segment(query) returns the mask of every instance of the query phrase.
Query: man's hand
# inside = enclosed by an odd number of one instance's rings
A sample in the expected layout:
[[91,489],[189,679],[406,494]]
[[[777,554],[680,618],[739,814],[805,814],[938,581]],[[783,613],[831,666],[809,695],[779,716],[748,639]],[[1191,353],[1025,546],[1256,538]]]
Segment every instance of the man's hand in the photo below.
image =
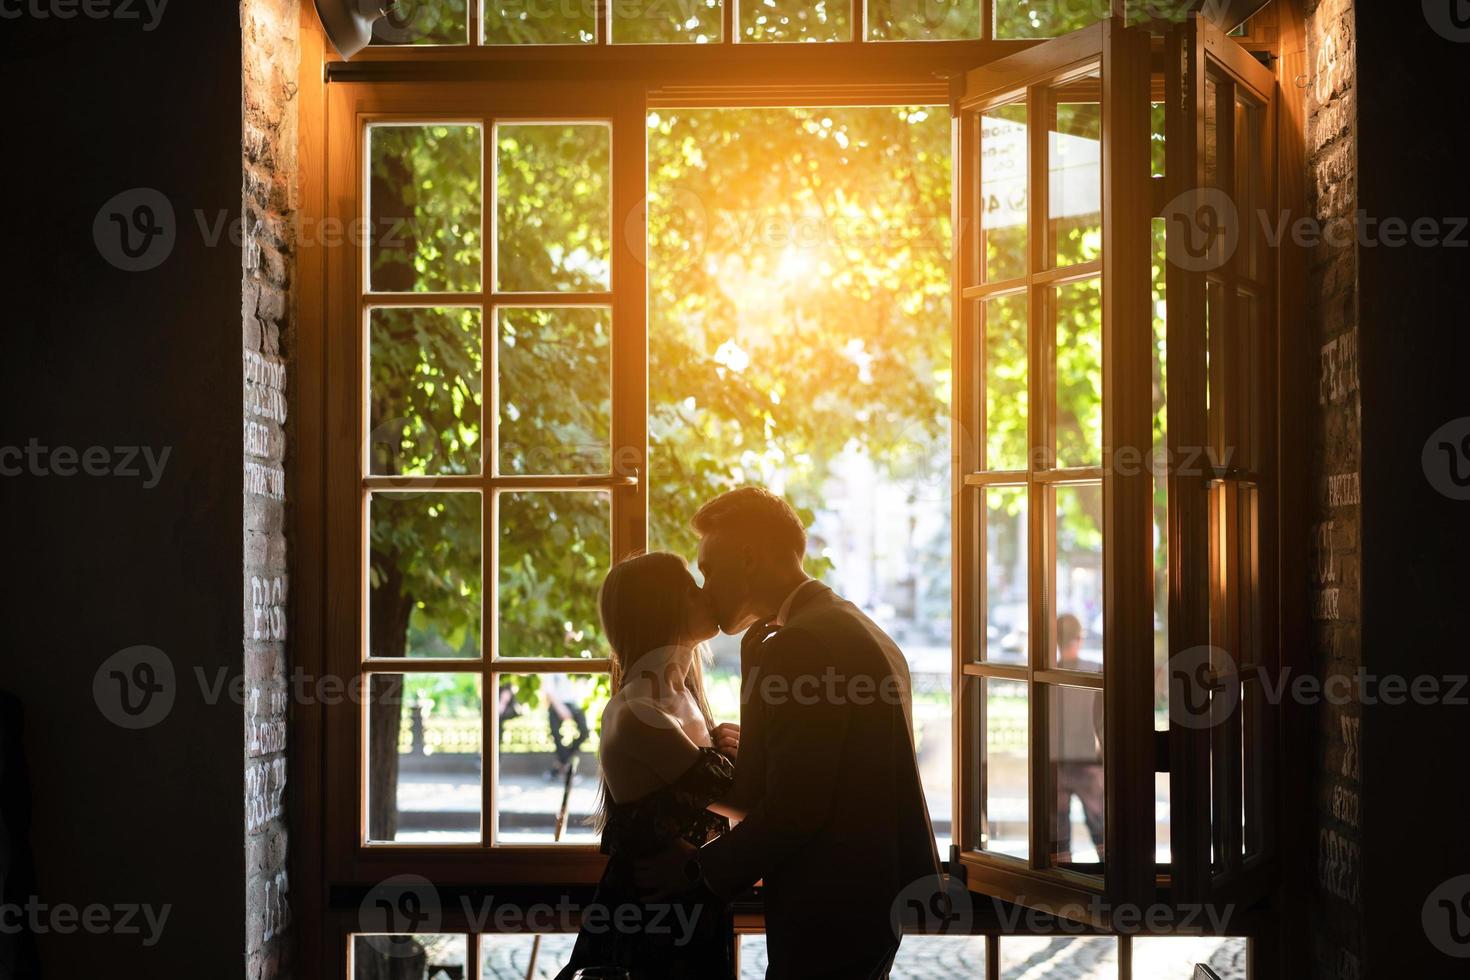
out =
[[677,893],[687,890],[695,884],[688,879],[685,873],[686,864],[698,849],[683,839],[676,839],[660,853],[634,863],[634,878],[636,886],[648,902],[661,902]]
[[713,733],[714,747],[733,761],[738,757],[741,729],[739,724],[725,723],[717,726]]

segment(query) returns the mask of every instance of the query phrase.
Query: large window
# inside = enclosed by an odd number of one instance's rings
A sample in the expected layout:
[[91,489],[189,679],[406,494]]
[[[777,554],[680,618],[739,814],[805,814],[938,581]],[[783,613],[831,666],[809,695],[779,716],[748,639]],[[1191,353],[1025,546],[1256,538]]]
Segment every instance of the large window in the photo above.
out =
[[[1271,76],[1218,31],[1190,22],[1157,76],[1147,36],[1087,4],[869,3],[527,4],[428,1],[404,8],[383,46],[720,44],[721,65],[745,64],[735,42],[834,40],[893,69],[873,84],[812,84],[789,46],[760,54],[792,76],[731,93],[730,81],[670,60],[657,80],[623,78],[631,59],[559,75],[567,61],[546,61],[535,82],[502,80],[533,52],[496,47],[497,61],[462,51],[416,63],[405,49],[367,53],[372,71],[458,75],[457,81],[342,81],[328,86],[327,213],[361,234],[326,255],[326,667],[354,693],[325,707],[323,813],[329,881],[361,887],[406,873],[444,884],[594,882],[597,720],[612,691],[595,592],[612,562],[647,547],[694,553],[687,518],[700,502],[739,482],[762,481],[792,497],[813,529],[808,568],[856,601],[909,653],[921,769],[936,831],[972,891],[1048,908],[1209,899],[1216,888],[1259,885],[1268,856],[1271,715],[1255,670],[1273,662],[1272,264],[1250,221],[1240,245],[1220,246],[1198,207],[1160,208],[1179,194],[1222,191],[1246,214],[1270,203]],[[926,964],[960,962],[1021,978],[1050,963],[1081,976],[1118,976],[1156,961],[1158,973],[1245,956],[1242,940],[1148,941],[1102,936],[927,939],[904,947]],[[443,936],[357,936],[347,959],[368,963],[398,942],[458,970],[553,968],[566,943],[445,924]],[[948,60],[1007,52],[946,84],[899,41],[941,40]],[[737,647],[718,641],[710,691],[722,719],[738,712]],[[762,955],[754,933],[743,940],[747,966]]]

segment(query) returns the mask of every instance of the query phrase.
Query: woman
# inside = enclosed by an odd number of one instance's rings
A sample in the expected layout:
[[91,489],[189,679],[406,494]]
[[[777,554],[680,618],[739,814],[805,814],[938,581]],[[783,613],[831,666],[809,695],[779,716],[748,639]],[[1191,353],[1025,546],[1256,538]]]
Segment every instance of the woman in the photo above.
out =
[[718,626],[684,560],[669,553],[649,553],[620,562],[607,576],[599,597],[601,619],[611,647],[614,696],[601,717],[600,757],[603,785],[597,823],[609,861],[591,907],[583,911],[583,924],[570,960],[556,980],[570,980],[580,968],[621,967],[635,980],[734,980],[734,935],[730,911],[707,894],[691,893],[648,906],[634,884],[633,862],[663,851],[677,837],[698,847],[729,828],[728,818],[742,815],[729,800],[740,731],[738,725],[715,725],[703,691],[702,658]]

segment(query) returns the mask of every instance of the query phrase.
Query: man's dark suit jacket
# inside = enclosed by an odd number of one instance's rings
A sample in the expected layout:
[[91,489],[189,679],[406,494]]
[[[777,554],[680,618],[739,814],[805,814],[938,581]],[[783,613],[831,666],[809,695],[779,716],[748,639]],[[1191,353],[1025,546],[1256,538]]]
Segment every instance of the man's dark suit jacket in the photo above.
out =
[[934,837],[921,787],[913,738],[909,668],[899,648],[876,624],[826,586],[811,582],[796,596],[785,625],[762,642],[744,644],[741,752],[738,758],[735,796],[750,806],[748,817],[699,853],[706,884],[727,898],[763,878],[769,957],[768,980],[863,980],[882,976],[898,942],[891,921],[895,900],[906,887],[939,876]]

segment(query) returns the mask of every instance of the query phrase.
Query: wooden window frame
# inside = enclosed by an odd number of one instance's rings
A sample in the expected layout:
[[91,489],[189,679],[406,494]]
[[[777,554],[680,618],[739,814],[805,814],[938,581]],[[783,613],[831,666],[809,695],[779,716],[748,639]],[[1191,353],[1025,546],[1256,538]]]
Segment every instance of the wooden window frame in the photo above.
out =
[[[852,41],[818,45],[732,43],[717,46],[649,45],[524,46],[369,49],[351,63],[331,59],[308,0],[303,0],[301,153],[307,162],[300,212],[308,220],[335,219],[352,228],[359,185],[356,146],[337,137],[344,120],[358,133],[368,116],[486,118],[488,105],[515,105],[526,117],[549,118],[575,112],[612,120],[614,129],[614,321],[639,323],[640,335],[613,352],[614,362],[646,373],[646,295],[641,248],[616,229],[621,205],[645,195],[643,160],[619,159],[618,130],[641,133],[646,109],[665,106],[944,104],[954,76],[1050,42],[992,40],[992,3],[982,2],[984,25],[979,41],[877,42],[857,28]],[[363,377],[363,335],[341,311],[359,305],[358,262],[341,262],[317,240],[302,246],[299,299],[302,315],[298,384],[297,538],[293,659],[309,675],[354,677],[362,664],[343,649],[362,650],[360,611],[339,597],[361,595],[363,476],[359,467],[362,399],[348,380]],[[330,934],[352,925],[336,911],[355,888],[401,873],[421,874],[443,885],[513,884],[573,886],[594,883],[603,862],[590,847],[521,845],[492,849],[484,843],[455,848],[394,845],[369,847],[338,832],[359,823],[357,797],[337,793],[341,774],[360,772],[354,706],[335,711],[310,702],[292,706],[292,795],[293,826],[308,839],[292,849],[305,962],[335,963],[339,947]],[[1022,892],[1057,906],[1098,893],[1075,882],[1044,880],[963,857],[954,869],[1001,896]],[[614,487],[613,556],[646,540],[647,487]],[[968,681],[960,648],[962,603],[956,590],[956,747],[975,730],[960,701]],[[1276,527],[1268,514],[1259,550],[1261,595],[1275,599]],[[645,445],[646,400],[636,418],[615,408],[614,446]],[[960,841],[967,809],[956,751],[954,828]],[[1252,50],[1269,50],[1275,25],[1268,7],[1268,30],[1239,39]],[[1141,898],[1164,879],[1109,883]],[[498,663],[520,672],[565,670],[558,662]],[[1270,871],[1258,865],[1248,869],[1254,894]],[[962,506],[955,510],[957,540],[974,533],[973,521],[961,528]],[[1168,67],[1168,55],[1154,42],[1155,71]],[[963,442],[955,443],[956,478],[963,476]],[[1134,780],[1152,779],[1152,767],[1135,766]],[[485,763],[481,781],[493,791],[493,770]],[[1118,867],[1120,851],[1110,845],[1109,866]],[[1108,737],[1110,752],[1122,752],[1120,737]],[[624,385],[646,392],[646,376]],[[1261,623],[1269,642],[1274,636],[1269,615]],[[1109,805],[1109,834],[1121,824]],[[428,661],[413,660],[403,666],[422,670]],[[487,162],[494,132],[486,127]],[[955,316],[957,344],[965,319]],[[1295,622],[1304,611],[1282,609]],[[1176,901],[1197,893],[1176,889]],[[956,404],[964,386],[957,371]],[[1223,884],[1239,894],[1240,880]],[[730,78],[761,80],[732,85]],[[487,828],[494,811],[481,813]]]

